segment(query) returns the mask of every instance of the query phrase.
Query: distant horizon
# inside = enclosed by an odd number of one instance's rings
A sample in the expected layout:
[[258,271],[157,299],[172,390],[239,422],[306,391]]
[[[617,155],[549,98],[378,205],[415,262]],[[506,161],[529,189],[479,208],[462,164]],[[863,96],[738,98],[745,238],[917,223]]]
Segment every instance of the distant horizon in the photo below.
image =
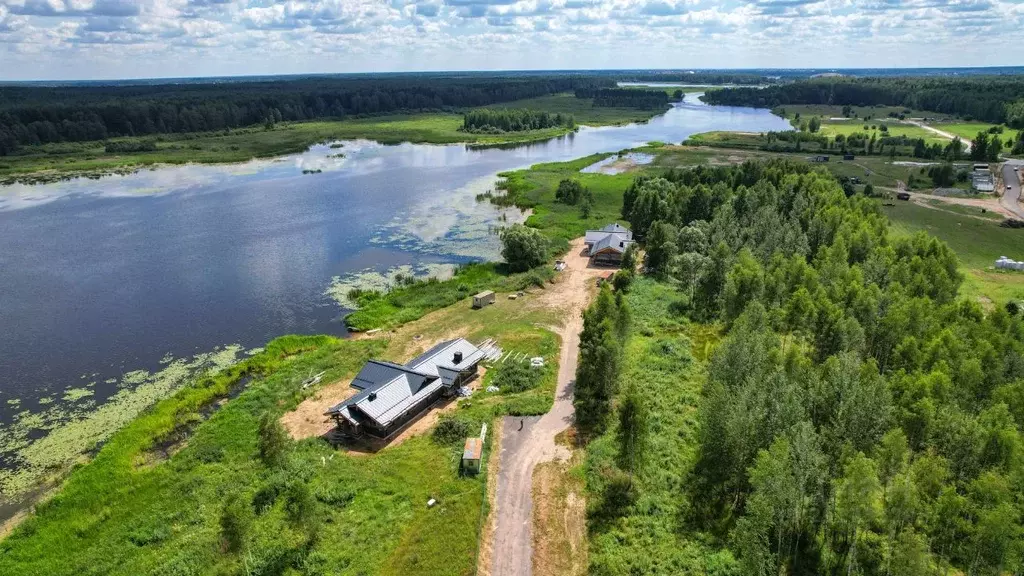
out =
[[871,66],[819,67],[720,67],[698,68],[691,67],[613,68],[538,68],[494,69],[443,69],[380,71],[279,73],[222,75],[164,76],[111,77],[93,78],[47,78],[10,80],[0,79],[0,85],[29,84],[48,85],[122,83],[132,82],[149,83],[172,83],[176,81],[190,81],[198,83],[220,80],[246,80],[324,77],[425,75],[470,74],[491,75],[508,74],[527,75],[534,74],[589,73],[611,74],[618,73],[663,73],[667,74],[712,73],[736,74],[749,73],[770,76],[772,72],[788,73],[795,77],[807,74],[835,72],[857,73],[886,72],[888,76],[901,72],[936,72],[979,71],[982,75],[986,71],[1005,70],[1007,74],[1024,74],[1024,65],[994,65],[966,66]]

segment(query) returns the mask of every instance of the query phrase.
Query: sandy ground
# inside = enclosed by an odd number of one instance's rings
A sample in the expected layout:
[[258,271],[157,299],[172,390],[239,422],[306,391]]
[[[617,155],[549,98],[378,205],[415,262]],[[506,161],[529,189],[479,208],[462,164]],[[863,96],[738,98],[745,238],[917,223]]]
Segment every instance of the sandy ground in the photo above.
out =
[[535,469],[533,479],[533,544],[532,567],[534,576],[584,576],[587,572],[586,511],[583,480],[572,475],[571,469],[581,462],[583,455],[582,451],[575,451],[568,462],[556,461],[539,463]]
[[[294,410],[283,415],[279,421],[293,440],[300,440],[305,438],[325,436],[334,428],[334,422],[324,415],[327,410],[338,403],[356,394],[358,391],[350,386],[351,378],[344,378],[322,388],[313,396],[305,400]],[[340,446],[341,449],[351,453],[363,453],[374,452],[384,447],[397,445],[414,436],[427,432],[435,425],[442,414],[455,409],[457,405],[457,398],[441,398],[422,416],[414,421],[388,442],[365,442],[357,444]],[[402,347],[410,349],[417,349],[421,352],[441,341],[449,338],[449,334],[444,337],[429,341],[422,339],[407,338],[410,342]],[[465,385],[473,390],[478,389],[487,369],[481,366],[478,377]]]
[[991,212],[995,213],[1008,218],[1017,218],[1014,214],[999,202],[996,198],[988,196],[975,198],[966,198],[934,195],[918,193],[912,193],[911,199],[917,204],[929,208],[938,209],[942,208],[928,203],[927,200],[937,200],[945,203],[978,208],[984,208]]
[[572,452],[565,446],[556,444],[555,437],[573,423],[572,391],[578,358],[579,334],[582,329],[582,313],[596,291],[595,278],[609,274],[610,268],[589,268],[589,261],[583,254],[583,238],[573,241],[560,281],[545,291],[538,299],[541,304],[558,308],[564,311],[565,325],[557,329],[562,341],[555,399],[552,409],[541,417],[505,417],[502,423],[502,440],[499,452],[500,468],[493,510],[497,519],[490,554],[493,559],[491,576],[520,576],[532,574],[532,535],[533,505],[532,498],[534,470],[539,463],[567,460]]
[[357,393],[355,389],[350,387],[350,379],[346,378],[331,383],[323,387],[313,396],[305,400],[294,410],[283,415],[279,421],[294,441],[306,438],[326,435],[334,425],[324,414],[331,407]]

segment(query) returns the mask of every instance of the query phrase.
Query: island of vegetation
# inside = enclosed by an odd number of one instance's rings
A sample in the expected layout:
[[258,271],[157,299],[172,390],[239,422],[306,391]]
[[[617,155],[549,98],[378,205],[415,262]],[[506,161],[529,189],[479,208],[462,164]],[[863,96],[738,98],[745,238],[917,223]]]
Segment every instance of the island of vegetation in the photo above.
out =
[[508,132],[520,132],[553,129],[561,129],[572,130],[576,128],[575,118],[571,115],[564,115],[557,112],[553,114],[541,111],[522,109],[478,109],[464,114],[462,130],[469,133],[482,134],[502,134]]

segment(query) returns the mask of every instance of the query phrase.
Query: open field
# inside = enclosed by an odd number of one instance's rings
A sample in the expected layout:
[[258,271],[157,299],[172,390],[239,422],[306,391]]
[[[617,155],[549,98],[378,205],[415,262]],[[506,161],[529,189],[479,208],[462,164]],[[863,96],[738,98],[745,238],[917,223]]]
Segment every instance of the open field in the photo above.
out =
[[883,208],[892,223],[891,229],[894,234],[911,234],[923,230],[947,243],[956,253],[963,265],[967,278],[961,291],[965,296],[990,300],[1001,304],[1011,299],[1024,299],[1024,272],[998,271],[993,268],[995,260],[1003,255],[1016,259],[1024,259],[1024,231],[1000,227],[997,220],[979,218],[975,215],[952,213],[965,210],[945,205],[941,210],[920,206],[910,202],[897,202],[895,206],[887,206]]
[[[902,123],[896,120],[872,120],[866,123],[856,119],[844,120],[835,120],[823,119],[819,133],[833,138],[838,135],[848,136],[856,133],[860,133],[878,138],[904,136],[911,139],[924,139],[927,144],[937,143],[941,145],[948,144],[949,140],[918,126]],[[880,129],[884,124],[886,131]]]
[[[981,122],[929,122],[929,125],[933,126],[938,129],[955,134],[965,140],[973,140],[979,132],[986,132],[995,125]],[[1003,132],[998,134],[991,134],[1004,142],[1009,138],[1011,142],[1016,140],[1020,131],[1009,127],[1003,126]]]

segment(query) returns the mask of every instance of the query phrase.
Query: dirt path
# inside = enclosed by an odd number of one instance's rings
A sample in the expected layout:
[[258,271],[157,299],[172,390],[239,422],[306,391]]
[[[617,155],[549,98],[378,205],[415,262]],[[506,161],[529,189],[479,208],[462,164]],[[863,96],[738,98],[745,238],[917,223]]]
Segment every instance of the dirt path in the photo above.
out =
[[[1000,204],[998,200],[992,197],[964,198],[959,197],[925,194],[914,192],[911,198],[917,204],[928,208],[932,208],[941,210],[941,207],[928,203],[927,200],[937,200],[949,204],[978,208],[983,208],[992,212],[1008,218],[1016,218],[1017,216],[1004,206]],[[986,219],[980,216],[972,216],[977,218]]]
[[[904,122],[922,128],[947,139],[952,140],[959,137],[956,135],[951,133],[937,128],[919,121],[911,120],[907,120]],[[969,152],[971,147],[971,141],[968,139],[961,139],[964,146],[964,152]]]
[[542,303],[564,310],[565,323],[558,331],[562,339],[555,400],[552,409],[541,417],[507,417],[503,419],[501,447],[499,451],[500,469],[494,507],[497,519],[492,548],[492,576],[523,576],[532,574],[532,481],[535,468],[539,463],[569,459],[569,448],[555,444],[555,436],[569,427],[573,420],[572,392],[578,359],[579,335],[582,329],[582,313],[596,291],[594,278],[611,272],[606,268],[590,268],[588,259],[583,255],[584,244],[581,237],[572,243],[565,270],[560,281],[541,296]]

